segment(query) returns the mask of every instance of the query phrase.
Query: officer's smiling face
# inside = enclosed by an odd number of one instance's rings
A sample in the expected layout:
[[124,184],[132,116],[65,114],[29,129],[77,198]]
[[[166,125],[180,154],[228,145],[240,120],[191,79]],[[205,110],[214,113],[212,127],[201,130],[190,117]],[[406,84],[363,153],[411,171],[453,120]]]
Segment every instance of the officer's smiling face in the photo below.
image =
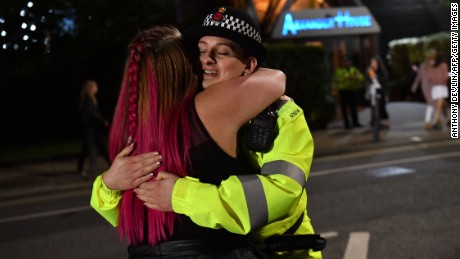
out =
[[215,83],[235,78],[241,76],[246,66],[243,62],[243,51],[240,46],[233,41],[228,39],[214,36],[203,36],[198,43],[200,54],[200,61],[202,65],[203,73],[203,88],[206,88]]

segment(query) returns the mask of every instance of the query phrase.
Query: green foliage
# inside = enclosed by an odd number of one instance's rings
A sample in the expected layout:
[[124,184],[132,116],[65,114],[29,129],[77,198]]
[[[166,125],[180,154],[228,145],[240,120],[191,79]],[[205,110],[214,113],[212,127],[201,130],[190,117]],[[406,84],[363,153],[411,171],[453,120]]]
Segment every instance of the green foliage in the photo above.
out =
[[389,43],[390,48],[389,51],[389,64],[391,65],[391,69],[395,76],[403,76],[406,74],[407,64],[419,64],[424,60],[425,52],[429,49],[434,49],[438,51],[441,51],[447,54],[450,50],[450,35],[446,32],[441,32],[417,38],[406,38],[394,40]]
[[59,141],[54,141],[31,143],[32,144],[17,145],[9,147],[0,147],[0,166],[4,166],[13,164],[24,163],[39,161],[47,161],[55,159],[60,159],[66,157],[76,157],[80,151],[82,146],[81,140],[77,139],[69,139],[71,140]]
[[429,49],[434,49],[439,52],[444,52],[447,56],[450,52],[450,34],[446,32],[442,32],[438,33],[432,34],[417,38],[405,38],[394,40],[389,43],[388,61],[389,67],[394,83],[394,89],[396,90],[406,88],[412,84],[413,76],[412,65],[418,65],[425,59],[425,52]]
[[[26,8],[27,1],[4,0],[0,4],[0,16],[8,22],[0,25],[0,31],[6,26],[13,26],[11,30],[5,27],[10,39],[19,39],[19,45],[24,44],[17,28],[25,18],[29,19],[37,24],[37,43],[26,50],[22,47],[16,51],[11,48],[7,50],[0,49],[0,68],[3,73],[0,79],[0,105],[2,109],[11,111],[3,119],[4,130],[10,137],[5,141],[11,143],[35,141],[45,139],[62,139],[79,135],[77,124],[78,102],[82,82],[89,78],[96,80],[100,86],[98,95],[102,114],[109,120],[114,109],[126,56],[128,43],[139,30],[155,24],[173,24],[188,27],[189,18],[183,14],[190,9],[197,11],[194,3],[185,1],[142,1],[102,0],[76,1],[54,0],[34,2],[33,8]],[[19,14],[25,7],[29,15],[21,18]],[[72,21],[67,30],[63,29],[64,21]],[[49,40],[47,45],[43,44],[45,38]],[[195,15],[201,19],[202,15]],[[43,22],[41,16],[45,17]]]
[[335,111],[335,107],[333,101],[328,98],[330,90],[328,84],[328,69],[326,59],[326,51],[321,47],[285,43],[287,44],[272,44],[267,46],[269,53],[268,66],[282,70],[287,75],[287,80],[286,95],[290,96],[304,111],[307,122],[312,129],[316,129],[325,128],[327,124],[334,117]]

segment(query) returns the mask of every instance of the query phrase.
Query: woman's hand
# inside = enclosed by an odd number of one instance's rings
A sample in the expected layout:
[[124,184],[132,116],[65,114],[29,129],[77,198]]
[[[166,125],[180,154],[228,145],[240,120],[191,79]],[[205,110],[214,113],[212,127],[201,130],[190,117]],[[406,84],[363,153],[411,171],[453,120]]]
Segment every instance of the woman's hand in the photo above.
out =
[[153,178],[152,172],[160,166],[162,158],[157,152],[152,152],[134,156],[129,156],[133,149],[135,143],[132,143],[126,147],[117,155],[108,171],[105,172],[102,177],[105,184],[109,189],[116,190],[124,190],[133,189],[145,182]]
[[176,175],[168,172],[159,172],[155,180],[156,181],[151,181],[142,183],[139,187],[134,190],[140,200],[144,201],[145,205],[149,208],[158,210],[163,211],[173,211],[172,206],[172,192],[176,181],[180,178]]

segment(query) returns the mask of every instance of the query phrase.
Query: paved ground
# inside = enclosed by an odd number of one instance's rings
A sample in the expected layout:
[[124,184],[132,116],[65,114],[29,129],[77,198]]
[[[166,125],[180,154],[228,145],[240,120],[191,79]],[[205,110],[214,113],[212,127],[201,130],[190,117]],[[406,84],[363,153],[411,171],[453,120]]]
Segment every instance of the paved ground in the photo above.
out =
[[[365,127],[348,130],[343,129],[342,121],[338,120],[329,124],[326,130],[312,132],[315,143],[315,153],[316,157],[348,152],[398,145],[405,145],[415,142],[423,142],[450,139],[450,129],[445,127],[440,131],[426,131],[423,127],[425,105],[420,103],[395,102],[388,104],[387,108],[390,115],[390,129],[379,134],[378,142],[375,138],[373,129],[369,127],[370,115],[369,109],[364,109],[359,112],[360,121]],[[90,180],[83,180],[75,170],[76,166],[76,158],[57,161],[46,161],[22,164],[5,167],[0,167],[0,199],[4,200],[53,192],[59,190],[75,190],[85,188],[89,189],[92,183]],[[101,172],[107,167],[101,159],[98,164]]]
[[387,104],[387,108],[390,118],[390,130],[381,131],[378,137],[378,142],[375,138],[373,128],[370,127],[370,109],[367,108],[359,112],[360,123],[365,127],[348,130],[344,129],[342,120],[337,120],[329,124],[327,130],[312,132],[315,143],[315,155],[319,156],[365,149],[379,148],[396,145],[403,145],[415,142],[420,142],[433,141],[443,139],[450,139],[450,129],[444,125],[443,129],[439,131],[428,131],[424,129],[425,104],[421,103],[407,102],[395,102]]

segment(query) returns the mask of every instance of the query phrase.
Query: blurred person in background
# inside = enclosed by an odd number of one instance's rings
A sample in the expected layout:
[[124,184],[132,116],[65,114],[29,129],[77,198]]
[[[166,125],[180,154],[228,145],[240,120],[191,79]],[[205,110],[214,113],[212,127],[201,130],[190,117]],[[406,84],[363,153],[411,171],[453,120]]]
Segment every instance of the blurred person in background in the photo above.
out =
[[[96,167],[97,150],[107,163],[111,163],[110,162],[106,145],[104,138],[103,130],[109,126],[109,122],[102,116],[98,108],[98,101],[96,95],[98,91],[98,85],[96,81],[92,80],[86,80],[82,86],[79,107],[79,120],[82,133],[82,137],[83,141],[81,150],[78,159],[77,170],[83,178],[89,178],[95,173]],[[87,158],[89,161],[88,171],[85,170],[85,162]]]
[[426,105],[424,124],[424,128],[427,130],[432,130],[433,115],[436,104],[432,97],[432,83],[429,78],[431,72],[435,63],[436,54],[436,50],[432,49],[427,49],[425,56],[425,60],[420,64],[418,68],[417,75],[412,85],[411,91],[414,95],[421,84],[422,93],[425,99]]
[[[351,59],[345,55],[342,60],[341,66],[336,69],[333,80],[334,87],[338,91],[340,107],[344,125],[345,129],[350,129],[353,127],[362,127],[359,120],[357,109],[357,91],[358,87],[362,85],[364,81],[364,77],[362,73],[353,65]],[[350,118],[351,116],[351,124],[350,122]]]
[[437,55],[431,71],[428,76],[428,80],[432,86],[431,90],[431,94],[432,98],[435,103],[434,122],[432,126],[433,129],[438,130],[442,129],[443,122],[440,116],[444,116],[444,122],[448,125],[450,125],[450,118],[449,118],[446,110],[447,104],[446,98],[448,97],[448,91],[447,84],[449,79],[449,75],[448,66],[446,62],[444,53],[440,52]]
[[389,115],[386,107],[387,99],[389,94],[388,75],[387,71],[383,63],[382,59],[378,56],[374,56],[370,61],[370,63],[366,71],[365,77],[366,87],[366,100],[372,97],[369,95],[375,95],[376,99],[375,105],[378,105],[378,114],[379,118],[375,118],[376,114],[374,110],[375,109],[374,105],[371,109],[371,120],[370,125],[372,126],[376,125],[373,123],[380,123],[379,128],[384,129],[389,129]]

